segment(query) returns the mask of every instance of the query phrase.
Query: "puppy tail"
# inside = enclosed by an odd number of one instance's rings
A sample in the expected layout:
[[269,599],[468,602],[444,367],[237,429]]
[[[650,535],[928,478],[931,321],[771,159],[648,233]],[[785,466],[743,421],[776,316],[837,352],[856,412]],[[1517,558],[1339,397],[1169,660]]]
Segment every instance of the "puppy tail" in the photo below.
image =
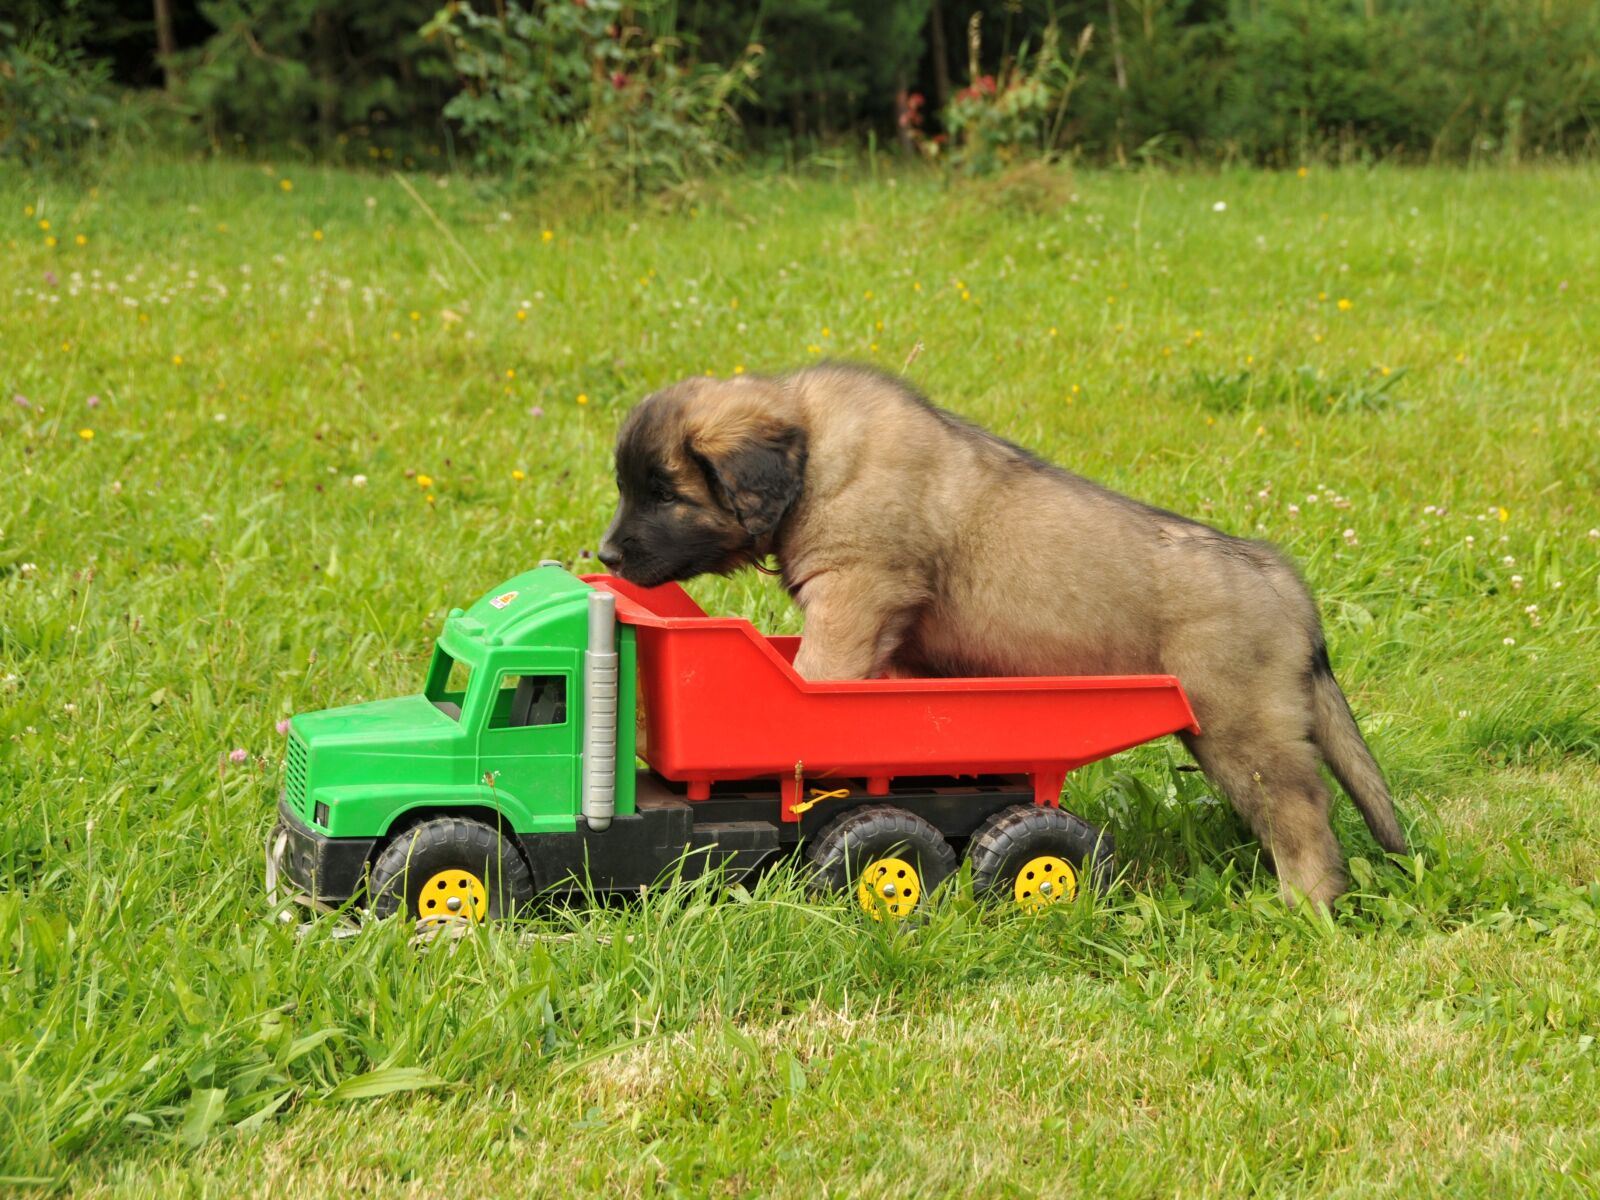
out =
[[1313,738],[1334,776],[1355,804],[1377,842],[1389,853],[1404,854],[1407,848],[1383,774],[1361,734],[1347,701],[1333,674],[1325,645],[1319,641],[1312,662]]

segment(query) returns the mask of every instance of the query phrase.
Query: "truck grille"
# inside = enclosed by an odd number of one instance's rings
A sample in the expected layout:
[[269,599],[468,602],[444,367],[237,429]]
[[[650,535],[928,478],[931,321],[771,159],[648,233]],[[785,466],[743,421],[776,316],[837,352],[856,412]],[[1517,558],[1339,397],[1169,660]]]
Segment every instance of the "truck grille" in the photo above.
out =
[[307,787],[307,748],[299,736],[291,732],[289,736],[286,763],[286,794],[289,807],[304,816]]

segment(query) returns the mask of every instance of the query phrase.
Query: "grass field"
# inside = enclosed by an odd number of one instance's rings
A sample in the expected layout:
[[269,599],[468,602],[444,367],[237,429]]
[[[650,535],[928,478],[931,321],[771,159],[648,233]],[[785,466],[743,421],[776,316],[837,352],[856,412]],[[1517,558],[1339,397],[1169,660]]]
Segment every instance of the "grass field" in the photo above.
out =
[[[751,179],[707,188],[681,210],[582,215],[444,182],[283,168],[153,162],[73,186],[0,173],[0,713],[0,1184],[84,1194],[540,1194],[839,1196],[1600,1194],[1600,292],[1595,170],[1066,175],[949,191],[931,178]],[[897,936],[772,874],[749,894],[691,888],[418,949],[392,924],[345,940],[270,924],[259,866],[279,784],[280,720],[292,712],[415,689],[442,613],[539,558],[589,555],[612,506],[609,443],[625,407],[653,387],[689,373],[775,370],[833,355],[902,367],[937,400],[1109,485],[1287,548],[1319,592],[1336,667],[1394,788],[1416,857],[1384,862],[1346,801],[1336,811],[1357,889],[1331,922],[1284,910],[1242,827],[1163,743],[1070,778],[1068,805],[1114,831],[1126,880],[1111,894],[1032,917],[983,911],[953,894],[920,929]],[[750,574],[694,586],[702,601],[779,629],[799,627],[781,592]]]

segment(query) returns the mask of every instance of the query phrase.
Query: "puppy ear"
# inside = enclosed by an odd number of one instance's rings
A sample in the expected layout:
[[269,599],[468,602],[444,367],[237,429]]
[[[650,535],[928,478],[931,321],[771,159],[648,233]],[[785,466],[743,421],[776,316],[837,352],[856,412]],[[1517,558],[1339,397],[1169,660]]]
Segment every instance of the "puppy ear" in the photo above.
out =
[[760,421],[741,421],[720,429],[716,425],[690,434],[687,449],[704,473],[715,500],[731,513],[754,539],[770,535],[802,492],[807,453],[805,433],[800,427],[775,419]]

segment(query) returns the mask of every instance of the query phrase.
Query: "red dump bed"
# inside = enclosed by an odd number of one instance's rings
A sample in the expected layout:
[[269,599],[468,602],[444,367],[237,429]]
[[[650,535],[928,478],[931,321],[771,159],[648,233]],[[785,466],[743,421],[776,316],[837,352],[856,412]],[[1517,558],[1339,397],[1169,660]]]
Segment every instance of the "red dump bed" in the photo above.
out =
[[690,799],[703,797],[714,781],[777,777],[784,785],[784,817],[800,793],[796,767],[813,784],[829,779],[865,779],[869,792],[883,794],[893,776],[1030,774],[1039,803],[1057,803],[1065,772],[1163,735],[1199,728],[1178,680],[1169,676],[949,678],[806,681],[792,667],[800,638],[764,636],[745,619],[709,617],[676,583],[645,590],[611,576],[587,576],[585,581],[616,595],[618,620],[636,629],[641,727],[640,754],[661,776],[690,785]]

